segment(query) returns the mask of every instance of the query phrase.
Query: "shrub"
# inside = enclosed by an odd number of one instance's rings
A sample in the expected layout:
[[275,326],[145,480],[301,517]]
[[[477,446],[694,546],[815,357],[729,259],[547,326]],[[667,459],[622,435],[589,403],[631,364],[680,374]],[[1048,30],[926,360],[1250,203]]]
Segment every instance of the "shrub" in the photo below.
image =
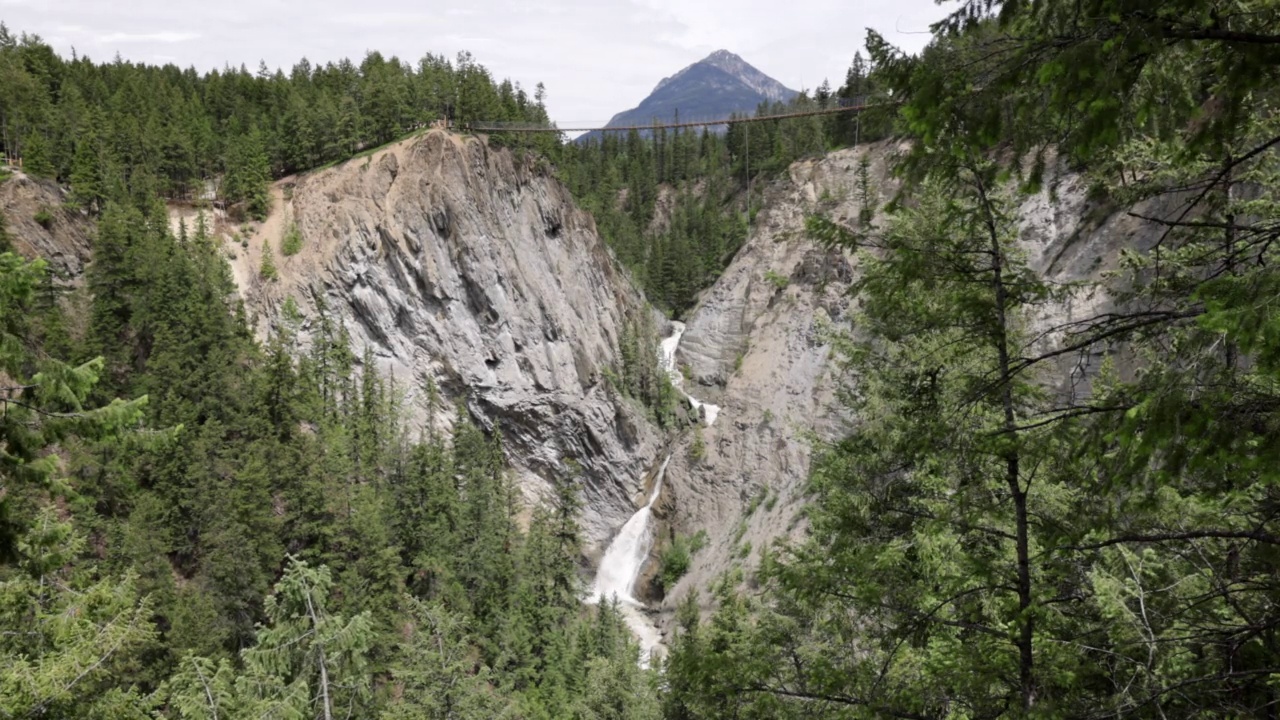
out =
[[303,319],[303,315],[294,298],[291,295],[284,300],[282,311],[282,315],[287,321],[296,323]]
[[746,514],[749,518],[765,501],[769,494],[769,488],[761,486],[753,495],[750,499],[746,508]]
[[694,437],[689,449],[689,453],[690,459],[696,462],[700,461],[705,457],[706,449],[701,426],[694,429]]
[[686,574],[691,564],[691,557],[707,545],[707,535],[704,529],[692,536],[677,536],[663,551],[660,556],[659,582],[665,592],[674,586],[678,580]]
[[286,231],[281,243],[281,251],[284,256],[288,257],[297,254],[302,248],[302,237],[296,223],[291,223]]
[[35,214],[33,218],[35,222],[47,230],[51,229],[54,219],[53,211],[47,206],[41,206]]

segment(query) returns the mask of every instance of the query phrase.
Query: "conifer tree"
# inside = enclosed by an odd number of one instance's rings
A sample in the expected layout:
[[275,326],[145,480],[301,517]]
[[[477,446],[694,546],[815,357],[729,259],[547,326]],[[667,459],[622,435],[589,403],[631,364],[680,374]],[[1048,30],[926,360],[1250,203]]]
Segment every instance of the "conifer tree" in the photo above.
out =
[[259,270],[259,275],[263,280],[272,281],[278,279],[278,273],[274,261],[274,252],[269,242],[264,239],[261,252],[261,258]]
[[259,131],[255,129],[232,143],[227,160],[226,174],[223,180],[223,193],[229,203],[244,203],[247,216],[264,221],[270,209],[270,199],[268,185],[271,175],[268,157]]
[[43,134],[33,133],[23,144],[23,171],[34,177],[54,177],[56,172],[51,159],[48,144]]
[[35,716],[149,718],[155,703],[138,687],[123,681],[156,636],[149,600],[140,596],[133,576],[99,577],[79,563],[86,541],[49,505],[37,513],[21,542],[22,558],[15,566],[0,567],[0,627],[21,629],[0,633],[0,713],[14,717]]
[[327,567],[311,568],[304,562],[292,559],[264,608],[270,624],[260,628],[254,645],[243,651],[244,672],[236,673],[229,662],[196,657],[187,658],[171,684],[172,701],[183,718],[209,718],[227,716],[271,716],[314,717],[331,720],[367,703],[371,684],[366,663],[371,641],[371,620],[366,613],[349,618],[330,612],[328,606],[332,580]]

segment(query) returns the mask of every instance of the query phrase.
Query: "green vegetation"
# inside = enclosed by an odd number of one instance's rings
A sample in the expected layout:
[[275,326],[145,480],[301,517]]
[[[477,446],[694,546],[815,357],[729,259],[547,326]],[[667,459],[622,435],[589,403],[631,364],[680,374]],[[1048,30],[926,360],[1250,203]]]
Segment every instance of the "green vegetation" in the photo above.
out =
[[[905,56],[870,34],[876,75],[902,102],[899,128],[914,141],[903,160],[904,194],[872,229],[866,216],[854,228],[816,217],[810,231],[825,242],[860,253],[855,336],[837,343],[855,383],[843,393],[858,423],[847,437],[824,448],[810,481],[809,534],[762,566],[760,596],[721,585],[709,623],[689,609],[671,651],[664,711],[672,718],[1073,717],[1260,717],[1273,711],[1280,584],[1274,571],[1280,414],[1279,274],[1280,126],[1276,115],[1280,10],[1274,3],[1177,0],[1152,7],[1127,0],[1018,3],[967,1],[920,57]],[[1125,249],[1118,272],[1092,283],[1042,275],[1018,240],[1023,194],[1050,184],[1055,154],[1085,168],[1096,201],[1121,214],[1143,201],[1137,246]],[[1116,304],[1048,329],[1045,318],[1093,292],[1107,292]],[[1091,358],[1066,388],[1067,357]]]
[[[889,110],[865,112],[860,121],[846,113],[752,123],[731,125],[724,134],[695,130],[605,133],[601,139],[565,145],[555,154],[559,172],[581,206],[593,212],[603,238],[646,291],[649,301],[678,317],[692,307],[695,295],[716,280],[748,237],[746,212],[749,200],[752,217],[759,207],[761,182],[784,171],[793,161],[860,140],[865,142],[885,137],[892,127]],[[837,99],[863,97],[883,99],[883,93],[860,55],[851,67],[845,85],[834,94],[825,82],[812,96],[803,94],[793,102],[795,111],[828,107]],[[763,105],[759,114],[775,114],[789,108]],[[757,187],[750,199],[746,194],[753,178]]]
[[693,439],[689,448],[689,457],[692,462],[696,463],[701,461],[705,458],[706,452],[706,447],[701,425],[693,429]]
[[47,230],[51,229],[54,219],[53,211],[47,206],[42,205],[33,216],[34,221],[42,227]]
[[[64,322],[62,305],[46,301],[47,268],[5,251],[9,242],[0,221],[0,638],[0,715],[7,717],[450,717],[657,716],[656,693],[616,605],[585,612],[581,605],[578,477],[560,477],[552,501],[518,523],[519,505],[498,437],[489,437],[462,417],[451,439],[411,439],[400,411],[399,390],[378,373],[370,353],[358,359],[322,305],[311,320],[312,345],[303,353],[286,325],[260,346],[239,311],[228,270],[202,221],[188,238],[171,236],[164,205],[122,206],[106,201],[87,279],[93,302],[84,325]],[[72,362],[55,361],[52,348],[63,348]]]
[[270,281],[278,280],[278,272],[274,260],[274,252],[268,241],[264,239],[262,244],[260,265],[259,270],[259,276],[264,279]]
[[664,591],[669,591],[687,573],[692,561],[692,557],[707,545],[708,537],[704,529],[691,536],[678,535],[660,552],[658,580]]
[[302,321],[304,317],[296,301],[293,296],[287,296],[282,305],[282,315],[289,323],[298,323]]
[[[393,141],[420,126],[445,116],[463,124],[476,119],[546,121],[541,89],[532,96],[511,81],[498,81],[467,52],[452,61],[429,53],[415,64],[370,51],[359,63],[346,59],[317,66],[304,59],[285,71],[260,64],[256,71],[231,67],[202,74],[169,65],[163,67],[122,62],[96,63],[85,57],[61,58],[36,35],[16,35],[0,26],[0,155],[22,158],[28,173],[70,184],[77,205],[99,212],[108,198],[122,204],[160,195],[171,199],[195,199],[207,180],[221,177],[220,199],[247,217],[264,218],[269,209],[268,180],[339,161]],[[549,151],[556,140],[547,136],[544,149]]]
[[286,257],[294,255],[301,251],[303,243],[301,233],[296,223],[290,223],[281,242],[281,253]]
[[772,512],[775,508],[779,499],[779,494],[776,489],[768,492],[767,497],[764,503],[765,510],[768,512]]
[[785,290],[788,286],[790,281],[789,278],[770,269],[765,272],[764,279],[772,285],[777,291]]
[[[252,217],[266,213],[266,179],[372,148],[444,110],[466,117],[538,117],[542,104],[496,86],[467,56],[456,67],[429,57],[414,70],[371,52],[362,65],[208,73],[57,57],[45,44],[0,30],[0,143],[61,182],[97,220],[84,317],[66,317],[44,263],[15,256],[0,215],[0,716],[73,718],[570,718],[847,720],[853,718],[1266,717],[1277,708],[1280,510],[1280,116],[1280,7],[1262,0],[1018,2],[966,1],[920,56],[905,56],[871,33],[872,69],[858,61],[841,95],[893,96],[895,112],[764,124],[719,135],[636,135],[557,150],[562,175],[597,216],[614,249],[661,305],[680,313],[742,243],[748,178],[832,145],[894,133],[906,136],[899,201],[876,209],[865,162],[854,184],[863,209],[853,227],[815,216],[810,234],[858,257],[851,335],[832,344],[853,381],[838,394],[856,424],[816,454],[802,539],[766,551],[756,577],[732,567],[714,587],[706,620],[694,595],[681,605],[664,668],[644,671],[617,606],[582,607],[579,471],[555,478],[548,503],[523,516],[501,444],[461,413],[451,438],[408,432],[398,390],[320,305],[303,351],[289,322],[258,343],[205,223],[174,238],[160,197],[187,197],[208,178],[222,176],[222,198]],[[1094,282],[1045,275],[1018,239],[1025,193],[1049,187],[1062,159],[1085,174],[1100,214],[1118,211],[1135,231],[1114,272]],[[678,399],[657,359],[652,318],[644,313],[626,323],[612,385],[674,429]],[[669,590],[707,538],[676,537],[662,553],[659,582]],[[749,517],[777,495],[756,492],[725,547],[747,560]],[[261,275],[274,277],[273,248],[265,243]],[[653,224],[662,192],[675,199]],[[1045,328],[1069,305],[1071,322]],[[1112,298],[1094,315],[1091,293]]]
[[658,340],[651,315],[645,311],[626,322],[619,341],[620,345],[621,366],[609,376],[614,387],[627,396],[639,401],[649,412],[652,418],[664,428],[675,427],[679,397],[666,371],[661,367],[657,352]]

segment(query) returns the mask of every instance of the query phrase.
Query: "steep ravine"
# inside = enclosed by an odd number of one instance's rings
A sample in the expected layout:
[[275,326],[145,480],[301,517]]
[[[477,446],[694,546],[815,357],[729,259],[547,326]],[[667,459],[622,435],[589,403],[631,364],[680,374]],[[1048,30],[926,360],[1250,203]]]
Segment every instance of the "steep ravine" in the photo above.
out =
[[[708,533],[709,545],[695,556],[689,572],[655,607],[666,630],[677,605],[692,592],[709,601],[704,589],[736,565],[749,571],[758,563],[761,549],[781,537],[798,537],[804,531],[800,511],[816,442],[838,438],[849,426],[836,395],[845,378],[832,355],[832,332],[852,331],[849,289],[858,271],[852,254],[821,247],[806,234],[805,220],[816,212],[853,226],[862,211],[859,164],[867,159],[870,194],[877,209],[899,189],[892,172],[895,155],[906,148],[889,142],[842,150],[792,165],[787,175],[771,183],[747,242],[714,285],[703,292],[689,317],[673,361],[688,378],[686,391],[721,407],[718,421],[681,437],[673,448],[663,495],[654,511],[661,522],[658,548],[676,534]],[[1042,193],[1020,199],[1021,242],[1034,269],[1057,282],[1093,279],[1116,267],[1122,248],[1147,249],[1155,239],[1122,209],[1102,207],[1089,199],[1085,178],[1053,163]],[[1045,328],[1096,312],[1107,299],[1081,291],[1045,311],[1038,321]],[[1094,368],[1089,357],[1063,357],[1060,391],[1073,392]],[[1043,343],[1057,342],[1057,336],[1046,333]]]
[[[431,416],[443,430],[455,421],[457,403],[486,426],[499,428],[522,490],[531,501],[544,496],[551,478],[570,471],[570,458],[582,469],[585,532],[592,552],[597,553],[643,501],[643,479],[658,463],[662,436],[636,404],[615,394],[603,371],[617,364],[618,339],[627,316],[652,311],[606,251],[590,216],[576,208],[569,194],[540,161],[489,148],[480,141],[435,131],[278,187],[274,213],[233,261],[233,272],[262,334],[280,322],[288,297],[302,310],[301,343],[308,344],[321,301],[350,334],[357,353],[371,347],[377,363],[405,390],[420,422]],[[280,238],[294,224],[302,234],[304,250],[290,258],[278,254]],[[258,274],[264,239],[274,249],[279,281],[264,281]],[[434,383],[444,398],[435,408],[426,408],[428,383]]]
[[[604,371],[618,365],[619,337],[628,318],[652,310],[606,250],[588,216],[540,161],[489,148],[480,141],[434,131],[339,166],[276,184],[272,216],[239,245],[221,216],[216,218],[239,289],[261,336],[284,323],[289,298],[300,311],[299,341],[306,348],[321,306],[349,332],[357,354],[371,348],[376,362],[405,392],[419,425],[431,418],[442,431],[457,421],[457,407],[501,434],[521,487],[530,502],[544,496],[551,478],[580,466],[588,555],[603,559],[594,586],[597,597],[615,593],[626,600],[628,617],[647,649],[660,645],[679,601],[704,589],[735,565],[750,571],[769,542],[803,532],[800,509],[816,441],[837,437],[848,426],[835,394],[843,378],[832,356],[831,333],[851,329],[849,287],[858,272],[852,255],[818,246],[805,234],[805,218],[817,212],[852,225],[862,209],[858,167],[865,156],[876,207],[897,190],[890,171],[898,146],[882,142],[796,163],[768,187],[748,241],[714,285],[703,292],[685,323],[665,323],[653,350],[689,396],[702,420],[669,439],[637,404],[612,391]],[[1058,168],[1041,194],[1021,200],[1022,241],[1034,268],[1056,281],[1093,278],[1114,267],[1122,247],[1144,248],[1153,242],[1128,215],[1092,204],[1082,178]],[[88,251],[89,221],[78,214],[58,214],[48,230],[32,219],[40,207],[62,202],[57,188],[17,177],[0,186],[0,208],[6,212],[20,252],[47,257],[73,283],[82,272]],[[702,531],[710,538],[683,579],[664,594],[654,584],[657,553],[674,535]],[[1081,294],[1044,313],[1045,325],[1095,311],[1105,299]],[[1087,376],[1091,358],[1063,358],[1064,392]],[[302,252],[286,258],[279,251],[281,238],[295,224],[304,240]],[[280,279],[267,282],[259,274],[264,242],[271,248]],[[425,407],[430,383],[441,392],[436,408]]]

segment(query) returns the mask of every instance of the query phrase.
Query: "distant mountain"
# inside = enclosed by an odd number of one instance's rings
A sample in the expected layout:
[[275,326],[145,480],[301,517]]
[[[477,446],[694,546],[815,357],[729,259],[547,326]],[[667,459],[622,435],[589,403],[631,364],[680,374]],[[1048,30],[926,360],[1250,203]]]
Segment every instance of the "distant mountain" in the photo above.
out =
[[[670,122],[678,116],[682,121],[726,117],[734,113],[754,112],[761,102],[789,101],[798,94],[751,65],[737,55],[726,50],[718,50],[705,58],[660,81],[652,92],[637,107],[615,114],[606,126],[616,127],[651,124],[655,121]],[[581,140],[599,136],[598,131],[582,136]]]

